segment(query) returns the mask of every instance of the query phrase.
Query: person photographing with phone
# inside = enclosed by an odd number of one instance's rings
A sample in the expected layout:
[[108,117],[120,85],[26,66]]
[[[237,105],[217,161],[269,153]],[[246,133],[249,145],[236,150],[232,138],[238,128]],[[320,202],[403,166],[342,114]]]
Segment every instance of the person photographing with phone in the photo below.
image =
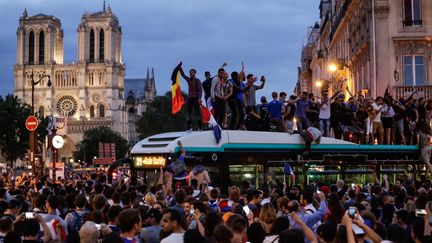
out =
[[261,76],[260,80],[261,84],[259,85],[253,84],[258,80],[257,77],[252,74],[248,74],[247,77],[247,81],[245,89],[248,93],[247,97],[246,95],[246,100],[247,108],[249,109],[253,109],[254,112],[256,112],[256,91],[264,88],[266,80],[265,76]]

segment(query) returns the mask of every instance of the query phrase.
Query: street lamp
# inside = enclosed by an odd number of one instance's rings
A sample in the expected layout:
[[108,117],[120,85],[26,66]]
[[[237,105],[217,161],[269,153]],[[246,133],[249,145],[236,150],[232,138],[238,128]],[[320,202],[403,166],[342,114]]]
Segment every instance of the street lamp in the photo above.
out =
[[329,70],[333,73],[337,70],[337,66],[334,64],[330,64],[329,66]]
[[317,80],[315,83],[316,87],[321,88],[323,84],[321,80]]
[[[34,92],[35,86],[39,84],[44,78],[48,77],[48,81],[47,86],[51,88],[52,83],[49,75],[47,75],[43,74],[39,79],[39,80],[35,82],[34,77],[34,73],[32,69],[31,80],[31,84],[32,88],[31,93],[31,115],[33,116],[35,115],[34,110]],[[36,172],[35,163],[35,154],[34,156],[36,149],[36,140],[35,131],[31,131],[30,134],[30,149],[31,157],[32,175],[37,176]]]

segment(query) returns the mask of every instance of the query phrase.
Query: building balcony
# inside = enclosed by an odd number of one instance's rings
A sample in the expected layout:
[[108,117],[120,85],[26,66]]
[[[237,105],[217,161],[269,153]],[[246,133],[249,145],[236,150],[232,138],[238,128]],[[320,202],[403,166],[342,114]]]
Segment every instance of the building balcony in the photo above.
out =
[[432,97],[432,85],[423,85],[421,86],[395,86],[395,98],[401,98],[399,97],[407,98],[412,94],[417,91],[417,95],[414,97],[419,97],[417,98],[423,97],[427,99],[431,99]]
[[113,124],[113,121],[111,120],[95,118],[96,119],[88,120],[68,120],[67,125],[67,133],[69,134],[73,134],[82,133],[87,130],[92,129],[94,129],[100,127],[107,127],[112,128]]
[[422,26],[423,22],[422,20],[403,20],[402,23],[403,21],[403,26],[406,27],[410,26],[411,28],[411,26],[416,27]]

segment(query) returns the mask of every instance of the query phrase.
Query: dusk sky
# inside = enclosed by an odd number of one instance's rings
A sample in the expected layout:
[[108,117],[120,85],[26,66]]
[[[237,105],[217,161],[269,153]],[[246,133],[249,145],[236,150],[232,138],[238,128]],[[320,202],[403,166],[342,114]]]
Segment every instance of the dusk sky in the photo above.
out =
[[[268,81],[264,90],[257,93],[257,98],[264,94],[269,98],[272,91],[281,91],[292,92],[297,78],[297,68],[300,64],[300,51],[306,37],[306,28],[319,19],[319,0],[164,0],[111,0],[107,1],[122,26],[122,58],[126,66],[126,78],[145,78],[147,66],[154,67],[158,94],[162,94],[169,90],[171,72],[178,62],[183,61],[184,70],[197,69],[199,78],[203,79],[204,71],[209,70],[214,75],[223,62],[228,62],[227,71],[239,71],[244,60],[247,73],[252,73],[258,76],[265,75]],[[13,92],[13,66],[16,61],[16,33],[19,18],[26,7],[30,16],[42,13],[55,16],[61,20],[64,36],[65,63],[70,63],[77,60],[77,27],[83,13],[102,11],[102,0],[0,0],[0,97]],[[182,90],[188,91],[186,85],[183,81]]]

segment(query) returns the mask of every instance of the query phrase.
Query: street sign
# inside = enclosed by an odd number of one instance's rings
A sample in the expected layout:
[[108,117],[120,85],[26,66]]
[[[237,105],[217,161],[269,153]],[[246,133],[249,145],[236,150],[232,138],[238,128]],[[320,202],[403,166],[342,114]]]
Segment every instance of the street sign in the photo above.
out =
[[38,119],[34,116],[30,116],[26,119],[25,123],[25,127],[26,125],[27,130],[31,131],[31,132],[36,130],[39,124],[39,123]]

